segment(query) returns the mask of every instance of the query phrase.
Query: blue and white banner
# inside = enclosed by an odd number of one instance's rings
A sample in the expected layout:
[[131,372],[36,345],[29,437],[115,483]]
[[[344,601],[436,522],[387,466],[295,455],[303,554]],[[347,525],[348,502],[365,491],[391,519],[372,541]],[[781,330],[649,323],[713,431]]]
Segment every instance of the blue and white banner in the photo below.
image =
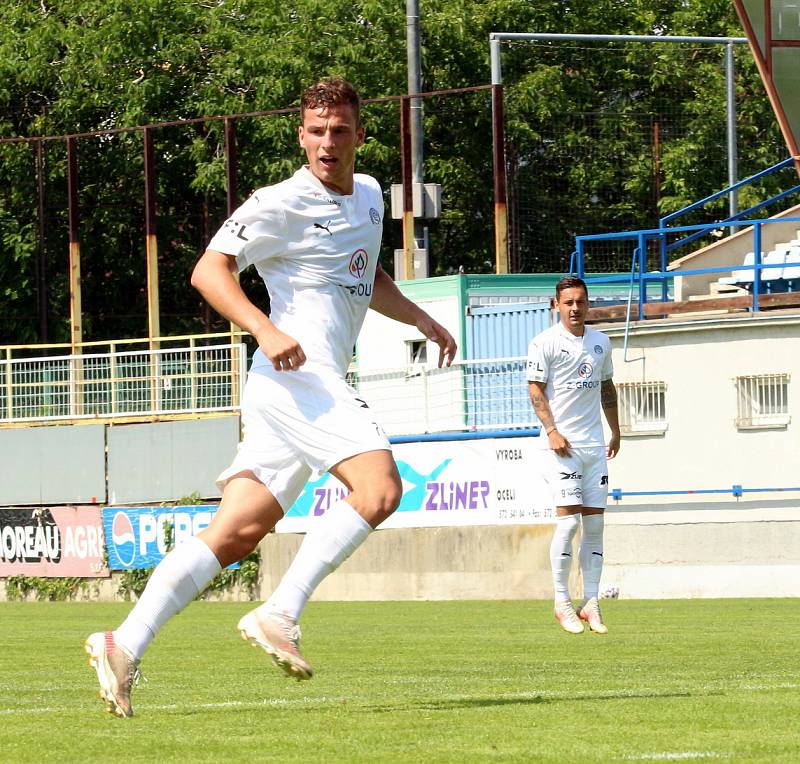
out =
[[196,506],[151,507],[107,507],[103,509],[103,523],[108,554],[108,562],[110,570],[122,570],[134,568],[148,568],[157,565],[167,552],[165,526],[172,526],[172,541],[174,546],[178,546],[190,537],[197,534],[209,525],[219,505],[198,505]]
[[[551,491],[542,477],[542,453],[534,438],[518,437],[406,443],[394,445],[393,450],[403,484],[403,496],[398,509],[380,528],[544,523],[553,522],[555,514]],[[347,489],[327,472],[317,480],[307,483],[301,495],[276,527],[276,532],[306,532],[314,520],[347,494]]]

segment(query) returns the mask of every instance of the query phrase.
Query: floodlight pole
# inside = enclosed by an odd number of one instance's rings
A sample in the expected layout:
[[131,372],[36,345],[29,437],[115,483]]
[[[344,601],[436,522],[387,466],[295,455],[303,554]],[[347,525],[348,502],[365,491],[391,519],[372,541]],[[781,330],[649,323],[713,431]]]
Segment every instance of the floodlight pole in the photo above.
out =
[[[411,141],[412,175],[410,182],[415,186],[422,185],[424,176],[423,165],[423,114],[422,99],[414,96],[421,92],[421,61],[420,48],[419,5],[418,0],[406,0],[407,52],[407,87],[410,98],[410,135]],[[422,276],[428,276],[427,254],[423,219],[413,218],[413,238],[412,269],[406,273],[406,278],[413,279],[416,275],[413,265],[413,260],[420,258],[419,269]]]

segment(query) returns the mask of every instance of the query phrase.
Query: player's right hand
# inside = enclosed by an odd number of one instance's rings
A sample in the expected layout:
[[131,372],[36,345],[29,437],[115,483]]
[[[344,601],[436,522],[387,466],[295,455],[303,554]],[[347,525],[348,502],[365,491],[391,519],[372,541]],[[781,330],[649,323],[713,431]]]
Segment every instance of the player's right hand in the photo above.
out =
[[550,448],[557,454],[560,456],[570,456],[570,442],[556,429],[552,429],[548,436]]
[[289,371],[296,370],[306,362],[306,356],[298,341],[278,329],[271,323],[259,331],[255,335],[260,348],[271,362],[275,371]]

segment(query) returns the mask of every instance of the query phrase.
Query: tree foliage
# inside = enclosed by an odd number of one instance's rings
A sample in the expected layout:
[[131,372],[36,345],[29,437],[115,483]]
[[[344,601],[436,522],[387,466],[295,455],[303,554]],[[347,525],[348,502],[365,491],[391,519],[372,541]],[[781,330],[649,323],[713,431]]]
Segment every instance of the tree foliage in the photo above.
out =
[[[367,100],[399,95],[407,91],[405,4],[363,0],[341,5],[312,0],[22,0],[0,7],[0,138],[67,135],[294,107],[304,86],[323,76],[343,75],[353,82]],[[520,45],[503,47],[509,188],[517,266],[525,271],[561,268],[573,235],[643,225],[724,185],[724,78],[720,50],[643,46]],[[421,0],[423,91],[489,84],[489,34],[493,31],[689,35],[742,35],[729,0],[686,3],[681,0],[541,0]],[[146,335],[142,133],[139,129],[78,139],[80,235],[83,267],[84,335],[89,339]],[[31,143],[0,143],[0,343],[42,340],[37,314],[37,269],[45,269],[52,341],[68,336],[66,152],[63,139],[43,142],[44,239],[40,242],[35,151]],[[223,121],[210,120],[157,128],[155,137],[162,330],[168,334],[225,326],[207,312],[187,281],[193,262],[226,213]],[[435,273],[491,270],[494,257],[491,101],[487,90],[425,99],[425,180],[443,185],[444,212],[429,228]],[[238,197],[290,174],[303,160],[296,141],[296,113],[237,119]],[[738,47],[739,149],[743,176],[782,158],[780,139],[749,53]],[[376,176],[385,187],[400,181],[399,104],[377,99],[363,110],[369,138],[359,154],[359,168]],[[660,119],[662,134],[659,183],[654,184],[652,142],[640,138]],[[387,218],[383,265],[390,269],[392,250],[401,245],[401,230]],[[536,249],[544,240],[552,251],[548,260]]]

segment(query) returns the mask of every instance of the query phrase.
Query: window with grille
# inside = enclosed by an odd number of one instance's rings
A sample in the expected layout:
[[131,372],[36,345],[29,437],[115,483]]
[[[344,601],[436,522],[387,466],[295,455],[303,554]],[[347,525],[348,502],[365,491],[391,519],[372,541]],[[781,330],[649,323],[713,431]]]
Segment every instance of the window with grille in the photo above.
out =
[[785,426],[789,424],[790,420],[788,405],[788,386],[790,374],[766,374],[760,375],[741,376],[736,378],[737,396],[737,412],[736,425],[740,428],[751,428]]
[[665,400],[666,396],[666,383],[659,381],[651,382],[625,383],[617,383],[620,430],[622,434],[659,434],[665,432],[667,428]]

